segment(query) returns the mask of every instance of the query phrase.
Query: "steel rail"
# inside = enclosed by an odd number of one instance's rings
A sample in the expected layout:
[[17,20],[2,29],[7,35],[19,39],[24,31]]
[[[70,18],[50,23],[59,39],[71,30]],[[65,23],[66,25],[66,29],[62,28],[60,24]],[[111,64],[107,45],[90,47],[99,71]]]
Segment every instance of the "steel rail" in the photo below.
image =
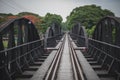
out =
[[[58,67],[59,69],[60,62],[64,48],[65,40],[65,35],[63,41],[58,50],[49,68],[46,74],[47,75],[45,75],[43,80],[56,80],[57,73]],[[68,41],[69,45],[68,43],[69,47],[70,57],[72,65],[71,65],[73,70],[74,78],[74,80],[85,80],[85,78],[80,64],[78,60],[77,56],[71,43],[68,37]]]
[[44,80],[55,80],[56,76],[56,73],[58,69],[60,62],[63,51],[64,47],[65,40],[65,36],[62,38],[64,38],[62,43],[59,48],[51,64],[47,73],[44,78]]
[[[77,55],[71,42],[70,43],[70,39],[68,37],[69,40],[69,45],[70,49],[69,47],[70,51],[70,55],[73,69],[74,75],[75,80],[85,80],[84,74],[82,70],[81,66],[78,60]],[[69,37],[71,36],[67,36]]]

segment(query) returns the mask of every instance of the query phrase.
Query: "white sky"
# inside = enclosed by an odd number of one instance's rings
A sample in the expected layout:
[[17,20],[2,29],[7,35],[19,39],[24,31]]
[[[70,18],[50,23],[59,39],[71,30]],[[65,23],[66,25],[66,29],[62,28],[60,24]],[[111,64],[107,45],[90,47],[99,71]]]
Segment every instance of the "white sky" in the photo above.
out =
[[45,16],[47,12],[58,14],[62,16],[63,17],[63,21],[67,20],[66,19],[66,18],[75,7],[83,6],[84,5],[88,5],[95,4],[102,7],[104,9],[108,9],[115,13],[116,16],[120,17],[120,0],[0,0],[0,13],[11,13],[16,14],[20,12],[32,12],[40,15],[41,16]]

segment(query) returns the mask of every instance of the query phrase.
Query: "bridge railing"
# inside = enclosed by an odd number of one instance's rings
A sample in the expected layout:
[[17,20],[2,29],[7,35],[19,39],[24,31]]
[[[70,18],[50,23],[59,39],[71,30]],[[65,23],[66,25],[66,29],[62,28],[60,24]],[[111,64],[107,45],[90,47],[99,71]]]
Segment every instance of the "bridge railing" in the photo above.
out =
[[101,69],[107,71],[105,72],[109,75],[116,76],[114,77],[119,78],[120,76],[120,56],[119,51],[120,53],[120,47],[115,45],[100,41],[89,38],[89,44],[88,55],[92,57],[93,57],[94,61],[95,59],[100,66],[101,64]]
[[[100,41],[90,38],[88,38],[88,48],[87,53],[85,53],[87,52],[83,53],[86,57],[89,56],[87,57],[92,57],[93,59],[93,60],[97,61],[97,63],[101,66],[101,70],[103,70],[107,74],[111,76],[113,76],[119,79],[120,77],[120,53],[119,55],[120,50],[120,46],[115,45]],[[71,34],[72,38],[73,36],[75,40],[75,37],[77,41],[76,44],[82,45],[84,44],[85,46],[85,37],[79,35],[73,34]],[[78,42],[79,40],[80,44]]]
[[[2,51],[0,51],[1,56],[2,54],[4,55],[2,61],[2,66],[0,66],[0,75],[3,75],[1,78],[5,80],[11,80],[16,76],[19,74],[22,74],[24,68],[28,68],[30,64],[31,65],[35,63],[33,62],[37,59],[44,53],[43,44],[41,44],[43,40],[38,40],[34,41],[20,45],[19,45],[15,47],[9,48]],[[2,78],[3,77],[5,78]]]
[[55,47],[57,44],[57,40],[60,40],[61,39],[63,34],[57,34],[57,35],[46,38],[47,40],[45,44],[48,45],[45,47]]
[[77,46],[81,47],[85,47],[88,48],[88,39],[86,37],[78,35],[79,34],[70,33],[71,37],[75,42]]

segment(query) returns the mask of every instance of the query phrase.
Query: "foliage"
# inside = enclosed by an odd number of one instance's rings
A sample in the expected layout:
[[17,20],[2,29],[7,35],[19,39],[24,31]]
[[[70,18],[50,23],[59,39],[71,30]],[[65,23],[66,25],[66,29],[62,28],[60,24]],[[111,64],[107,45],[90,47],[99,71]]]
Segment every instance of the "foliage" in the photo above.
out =
[[42,17],[37,14],[29,12],[22,12],[20,13],[16,14],[18,15],[8,14],[0,13],[0,23],[1,23],[9,19],[11,19],[23,17],[28,19],[32,21],[35,25],[39,32],[45,32],[48,27],[49,27],[54,23],[58,25],[61,25],[62,19],[62,17],[60,15],[47,13],[45,16],[46,17]]
[[42,32],[44,33],[48,27],[49,27],[54,23],[58,25],[61,25],[62,19],[63,18],[59,15],[55,14],[47,13],[43,19],[42,22],[41,27],[42,25]]
[[7,21],[7,17],[9,16],[13,16],[13,14],[10,14],[0,13],[0,24],[6,21]]
[[62,30],[65,31],[67,31],[67,24],[64,22],[62,22],[61,27],[62,25]]
[[23,16],[23,17],[28,19],[32,21],[31,22],[35,24],[37,22],[39,22],[39,20],[36,16],[30,15],[27,15]]
[[2,17],[0,17],[0,24],[5,21],[6,21],[6,19]]
[[22,17],[29,19],[30,20],[31,20],[32,23],[35,24],[36,27],[39,31],[40,33],[41,28],[40,23],[41,25],[41,19],[33,15],[26,15]]
[[14,19],[19,17],[14,15],[12,16],[8,16],[7,19]]
[[8,44],[8,41],[3,41],[3,44],[4,48],[7,48]]
[[3,17],[12,16],[14,15],[10,13],[8,14],[4,13],[0,13],[0,17]]
[[27,15],[33,15],[40,18],[42,17],[37,14],[29,12],[22,12],[17,15],[20,17]]
[[42,31],[41,25],[42,19],[42,17],[37,14],[29,12],[22,12],[20,13],[16,16],[23,17],[24,17],[32,21],[35,25],[39,32]]
[[88,34],[88,37],[92,37],[92,35],[94,31],[96,26],[94,26],[90,29],[87,28],[86,30]]
[[89,28],[89,29],[93,27],[102,17],[109,16],[114,16],[114,12],[113,14],[110,10],[105,9],[101,9],[101,7],[100,6],[92,5],[85,5],[87,6],[77,7],[74,9],[72,11],[68,17],[67,16],[67,20],[68,28],[71,29],[71,28],[76,22],[80,22],[81,24],[87,28]]

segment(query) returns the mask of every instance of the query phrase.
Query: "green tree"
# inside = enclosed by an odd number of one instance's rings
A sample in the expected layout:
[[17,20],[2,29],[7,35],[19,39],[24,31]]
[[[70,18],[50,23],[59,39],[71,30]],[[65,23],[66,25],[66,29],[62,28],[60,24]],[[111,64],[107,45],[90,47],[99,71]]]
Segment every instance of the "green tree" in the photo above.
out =
[[61,25],[62,19],[63,18],[59,15],[55,14],[47,13],[43,19],[42,22],[41,26],[42,26],[43,31],[42,32],[44,33],[48,27],[49,27],[54,23],[58,25]]
[[0,24],[6,21],[7,21],[7,17],[9,16],[13,16],[14,15],[10,13],[8,14],[4,13],[0,13]]
[[20,13],[16,16],[23,17],[30,19],[35,25],[38,30],[38,32],[42,31],[41,25],[42,19],[44,17],[42,17],[37,14],[29,12],[22,12]]
[[40,18],[42,17],[37,14],[29,12],[21,12],[20,14],[19,12],[17,16],[21,17],[27,15],[33,15]]
[[87,6],[77,7],[74,9],[72,11],[68,17],[67,15],[67,21],[68,29],[72,29],[70,28],[77,22],[79,22],[84,26],[89,29],[90,29],[95,25],[96,25],[97,22],[102,18],[106,16],[114,16],[114,13],[109,10],[105,9],[101,9],[101,7],[100,6],[92,5],[85,5]]

